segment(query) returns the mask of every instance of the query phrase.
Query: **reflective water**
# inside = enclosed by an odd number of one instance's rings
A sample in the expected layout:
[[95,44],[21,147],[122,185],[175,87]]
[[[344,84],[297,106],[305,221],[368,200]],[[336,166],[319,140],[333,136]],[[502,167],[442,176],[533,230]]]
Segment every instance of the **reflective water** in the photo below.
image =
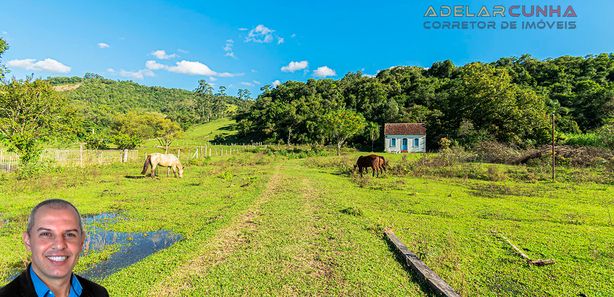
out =
[[161,230],[152,232],[140,233],[108,231],[104,229],[107,225],[123,219],[116,214],[110,213],[104,213],[84,218],[84,224],[88,234],[84,247],[84,253],[88,253],[92,251],[100,251],[108,245],[117,244],[121,245],[118,251],[110,255],[108,259],[95,265],[89,269],[78,274],[86,278],[100,280],[123,268],[135,263],[152,254],[160,250],[170,246],[177,241],[182,239],[181,235],[165,230]]
[[[113,213],[102,213],[97,215],[84,217],[83,222],[87,235],[81,256],[86,255],[94,251],[102,251],[107,245],[119,244],[120,247],[118,251],[110,255],[108,259],[98,263],[89,269],[78,274],[86,278],[100,280],[123,268],[133,264],[158,251],[171,246],[174,243],[182,239],[181,235],[165,230],[144,233],[120,232],[106,230],[105,228],[123,218],[117,214]],[[14,270],[6,281],[9,282],[20,274],[21,270]]]

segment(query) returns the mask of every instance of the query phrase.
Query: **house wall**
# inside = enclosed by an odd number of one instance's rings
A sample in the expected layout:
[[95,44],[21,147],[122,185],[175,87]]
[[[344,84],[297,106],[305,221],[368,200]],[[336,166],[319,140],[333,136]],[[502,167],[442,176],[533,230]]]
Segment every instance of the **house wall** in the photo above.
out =
[[[426,135],[385,135],[385,152],[426,152]],[[408,141],[407,151],[402,151],[402,147],[403,139],[407,139]],[[419,139],[419,143],[418,147],[414,146],[414,139]],[[396,144],[392,147],[392,139],[396,139]]]

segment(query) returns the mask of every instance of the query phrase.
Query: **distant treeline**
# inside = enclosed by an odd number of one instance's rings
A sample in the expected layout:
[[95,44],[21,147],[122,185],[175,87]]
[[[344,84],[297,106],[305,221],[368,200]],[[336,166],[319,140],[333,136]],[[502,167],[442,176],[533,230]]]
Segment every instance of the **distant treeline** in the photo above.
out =
[[76,106],[83,119],[84,133],[104,130],[113,125],[118,115],[129,113],[157,112],[162,114],[185,129],[194,124],[204,123],[214,119],[231,115],[239,108],[243,107],[249,94],[246,90],[240,90],[240,94],[243,98],[226,94],[226,88],[221,86],[215,94],[213,88],[205,82],[201,81],[198,89],[194,91],[189,91],[182,89],[144,86],[131,81],[118,81],[105,78],[97,74],[88,73],[83,77],[51,77],[47,79],[54,86],[72,85],[79,84],[78,88],[63,92]]
[[[339,80],[328,79],[318,80],[311,79],[306,82],[288,81],[275,87],[265,86],[262,93],[251,107],[235,116],[239,125],[239,136],[257,141],[311,144],[327,142],[322,125],[324,116],[329,110],[348,109],[361,114],[372,125],[376,123],[382,133],[384,123],[401,122],[423,122],[427,128],[427,142],[430,148],[437,147],[437,143],[443,136],[462,145],[470,145],[483,141],[495,141],[522,146],[538,145],[549,142],[551,123],[550,117],[554,113],[558,132],[573,133],[590,132],[603,126],[614,117],[614,54],[601,54],[582,57],[565,56],[553,59],[539,60],[527,55],[519,57],[502,58],[492,63],[471,63],[458,68],[449,60],[434,63],[430,68],[398,66],[381,71],[374,77],[360,73],[349,73]],[[367,132],[352,138],[353,144],[370,144]],[[384,134],[379,133],[379,144]]]

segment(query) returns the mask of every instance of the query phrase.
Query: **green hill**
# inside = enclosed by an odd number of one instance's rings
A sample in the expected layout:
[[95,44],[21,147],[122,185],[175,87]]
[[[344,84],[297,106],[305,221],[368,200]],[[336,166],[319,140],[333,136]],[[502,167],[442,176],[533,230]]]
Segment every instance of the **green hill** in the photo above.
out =
[[[193,100],[193,92],[182,89],[144,86],[131,81],[118,81],[101,78],[81,78],[77,77],[69,78],[55,77],[57,78],[49,78],[50,83],[55,86],[60,91],[65,90],[68,97],[74,100],[81,101],[89,103],[91,107],[97,107],[101,105],[107,105],[113,107],[115,111],[124,112],[133,109],[140,109],[163,112],[170,110],[182,102]],[[69,86],[79,86],[73,89]]]
[[[234,128],[235,121],[228,118],[224,118],[218,119],[205,124],[200,124],[192,126],[183,133],[181,137],[174,141],[172,145],[174,147],[187,147],[207,145],[214,140],[216,136],[223,136],[234,135],[238,132]],[[144,142],[141,147],[146,148],[154,148],[159,144],[155,139],[151,139]]]

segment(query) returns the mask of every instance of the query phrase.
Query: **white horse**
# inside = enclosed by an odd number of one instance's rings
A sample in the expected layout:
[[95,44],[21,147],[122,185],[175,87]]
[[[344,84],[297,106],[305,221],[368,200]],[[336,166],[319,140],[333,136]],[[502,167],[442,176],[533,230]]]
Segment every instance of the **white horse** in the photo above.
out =
[[146,174],[148,167],[151,166],[151,176],[154,177],[155,175],[155,171],[157,166],[161,166],[168,167],[172,168],[175,177],[183,178],[183,167],[179,160],[176,156],[172,154],[167,154],[155,153],[147,156],[144,165],[143,170],[141,174]]

